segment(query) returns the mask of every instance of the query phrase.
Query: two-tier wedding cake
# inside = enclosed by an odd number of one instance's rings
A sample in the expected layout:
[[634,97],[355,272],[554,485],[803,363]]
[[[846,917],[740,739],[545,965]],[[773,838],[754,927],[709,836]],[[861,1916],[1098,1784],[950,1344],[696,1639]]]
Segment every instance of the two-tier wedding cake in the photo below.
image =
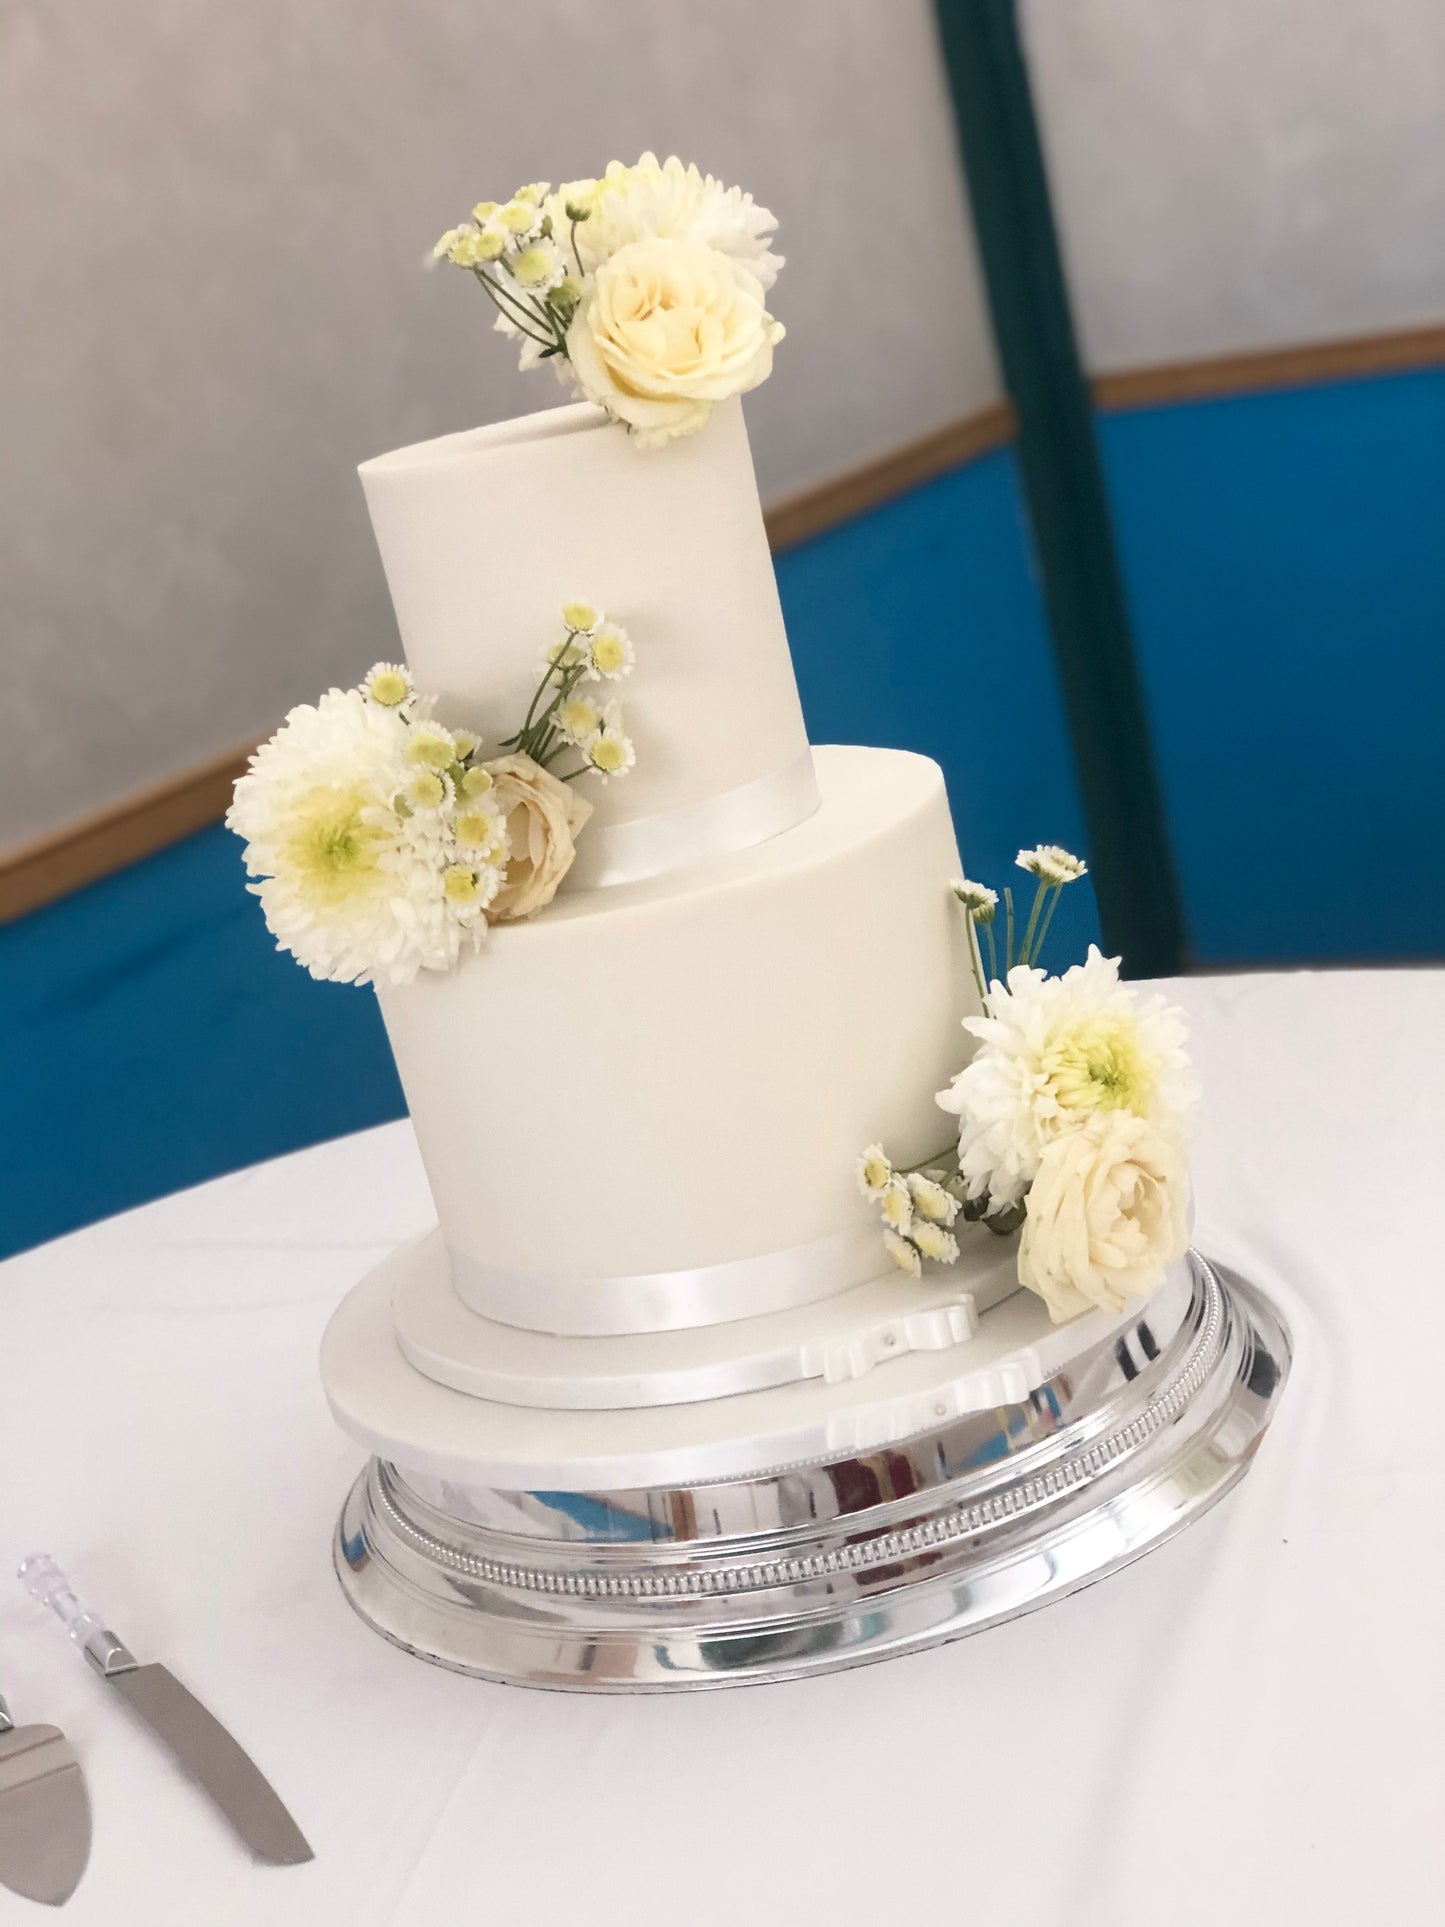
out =
[[645,157],[636,167],[478,207],[437,249],[482,285],[527,366],[550,360],[583,400],[382,456],[360,470],[406,657],[292,715],[240,783],[231,817],[276,937],[317,975],[375,983],[435,1200],[438,1225],[357,1286],[327,1332],[322,1373],[338,1422],[374,1456],[342,1516],[337,1569],[357,1609],[398,1643],[457,1668],[541,1684],[631,1689],[774,1677],[865,1658],[984,1625],[1095,1577],[1181,1523],[1238,1474],[1275,1396],[1285,1343],[1265,1307],[1186,1251],[1185,1129],[1192,1091],[1178,1012],[1134,996],[1100,955],[1057,978],[1037,966],[1054,904],[1085,866],[1052,845],[1019,854],[1034,894],[1021,906],[963,878],[941,770],[901,750],[808,746],[772,571],[739,397],[772,367],[772,216],[695,170]]

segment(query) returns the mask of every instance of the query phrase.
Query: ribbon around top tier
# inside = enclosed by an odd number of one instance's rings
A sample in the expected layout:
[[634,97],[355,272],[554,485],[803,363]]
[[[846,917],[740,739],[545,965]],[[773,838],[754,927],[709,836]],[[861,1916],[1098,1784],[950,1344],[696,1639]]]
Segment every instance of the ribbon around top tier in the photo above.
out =
[[888,1266],[872,1223],[852,1230],[760,1256],[694,1268],[610,1277],[541,1275],[485,1265],[452,1248],[449,1253],[454,1287],[462,1301],[480,1315],[518,1328],[566,1336],[613,1336],[678,1330],[730,1323],[816,1302],[878,1277]]
[[587,889],[632,883],[754,846],[799,825],[821,806],[810,749],[792,764],[692,805],[610,825],[589,827],[579,841],[577,856],[566,881],[570,888]]

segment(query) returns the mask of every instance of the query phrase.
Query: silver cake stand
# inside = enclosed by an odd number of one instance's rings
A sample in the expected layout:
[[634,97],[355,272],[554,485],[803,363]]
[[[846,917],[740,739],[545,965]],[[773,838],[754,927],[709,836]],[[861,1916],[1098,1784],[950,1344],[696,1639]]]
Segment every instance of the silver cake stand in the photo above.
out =
[[[671,1691],[782,1680],[861,1664],[973,1633],[1069,1595],[1139,1557],[1200,1516],[1243,1475],[1271,1419],[1289,1368],[1289,1333],[1267,1298],[1236,1274],[1191,1253],[1142,1309],[1100,1331],[1098,1319],[1079,1320],[1080,1347],[1010,1402],[956,1412],[898,1438],[732,1477],[621,1489],[514,1490],[462,1475],[431,1452],[402,1470],[395,1455],[374,1457],[346,1500],[334,1547],[346,1597],[373,1628],[409,1652],[456,1671],[534,1687],[611,1692]],[[357,1437],[364,1433],[347,1409],[346,1329],[340,1330],[325,1367],[334,1408]]]

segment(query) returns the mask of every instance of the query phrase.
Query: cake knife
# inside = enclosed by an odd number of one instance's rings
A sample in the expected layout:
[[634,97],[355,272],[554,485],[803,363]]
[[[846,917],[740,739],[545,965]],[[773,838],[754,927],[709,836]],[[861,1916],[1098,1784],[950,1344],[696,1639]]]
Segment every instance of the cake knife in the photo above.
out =
[[160,1663],[140,1664],[114,1632],[81,1605],[60,1569],[47,1554],[27,1557],[19,1569],[20,1580],[30,1594],[55,1612],[100,1677],[117,1692],[165,1743],[177,1760],[203,1788],[255,1854],[273,1864],[300,1864],[313,1858],[312,1850],[281,1801],[247,1754],[206,1708]]
[[57,1728],[45,1724],[15,1727],[5,1702],[0,1696],[0,1882],[21,1896],[51,1905],[62,1905],[74,1892],[87,1866],[91,1841],[91,1815],[84,1777],[71,1745]]

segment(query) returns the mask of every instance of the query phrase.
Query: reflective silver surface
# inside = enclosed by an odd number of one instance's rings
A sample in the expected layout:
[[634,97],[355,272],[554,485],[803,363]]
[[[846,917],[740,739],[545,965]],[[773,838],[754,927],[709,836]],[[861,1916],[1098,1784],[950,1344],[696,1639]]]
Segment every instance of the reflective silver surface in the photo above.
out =
[[104,1675],[110,1685],[161,1738],[179,1762],[202,1787],[255,1855],[271,1864],[301,1864],[313,1858],[310,1847],[280,1799],[240,1744],[163,1664],[133,1665]]
[[0,1698],[0,1882],[23,1897],[51,1905],[61,1905],[73,1894],[87,1866],[91,1843],[91,1813],[83,1774],[73,1749],[63,1733],[52,1725],[13,1726],[4,1700]]
[[1288,1367],[1288,1334],[1268,1302],[1239,1278],[1192,1255],[1186,1276],[1159,1292],[1114,1339],[1083,1354],[1016,1404],[958,1419],[874,1453],[717,1484],[617,1493],[504,1493],[416,1477],[374,1460],[347,1499],[335,1554],[343,1587],[359,1614],[392,1641],[445,1667],[516,1683],[596,1691],[672,1690],[779,1679],[856,1664],[976,1631],[1072,1592],[1137,1557],[1199,1515],[1243,1473],[1275,1407]]

